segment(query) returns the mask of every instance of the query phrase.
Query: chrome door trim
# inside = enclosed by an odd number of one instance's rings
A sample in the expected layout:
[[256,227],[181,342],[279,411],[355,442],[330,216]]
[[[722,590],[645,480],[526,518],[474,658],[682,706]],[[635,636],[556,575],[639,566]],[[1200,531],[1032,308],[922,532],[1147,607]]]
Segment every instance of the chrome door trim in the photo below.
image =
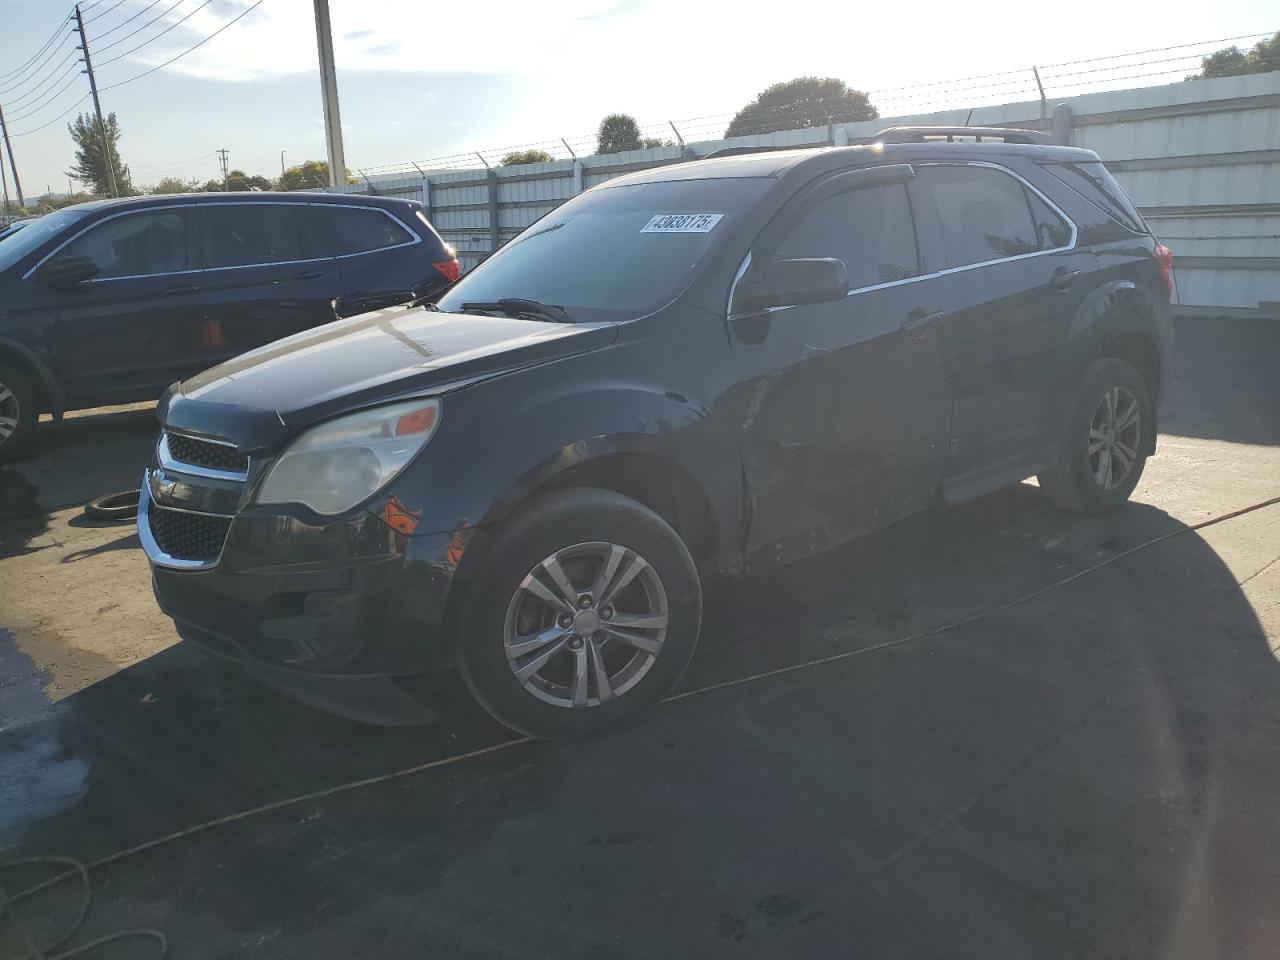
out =
[[[904,285],[1001,263],[1018,261],[1040,256],[1070,251],[1076,248],[1078,237],[1078,228],[1075,222],[1055,203],[1034,185],[1015,172],[1001,165],[988,161],[933,161],[913,162],[912,166],[972,166],[992,168],[1013,177],[1040,198],[1070,226],[1071,234],[1069,242],[1063,246],[979,262],[935,271],[904,279],[861,287],[846,293],[846,299],[865,293]],[[728,302],[731,306],[739,282],[749,265],[752,256],[749,250],[740,266],[731,285]],[[795,304],[766,308],[766,312],[771,313],[793,309]],[[730,320],[736,315],[729,314]]]

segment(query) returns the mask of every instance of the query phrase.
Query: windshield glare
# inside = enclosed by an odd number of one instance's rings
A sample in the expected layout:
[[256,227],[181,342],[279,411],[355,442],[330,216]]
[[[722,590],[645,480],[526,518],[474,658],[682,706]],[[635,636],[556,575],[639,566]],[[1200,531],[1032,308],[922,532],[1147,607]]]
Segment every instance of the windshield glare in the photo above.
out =
[[450,289],[437,303],[442,310],[457,311],[467,302],[490,302],[506,298],[524,298],[561,306],[577,321],[626,319],[654,311],[677,295],[710,253],[764,194],[773,181],[766,178],[727,178],[650,183],[604,188],[581,195],[534,224]]
[[7,270],[35,250],[56,236],[69,226],[87,216],[87,212],[68,209],[64,209],[40,217],[28,223],[20,229],[0,240],[0,271]]

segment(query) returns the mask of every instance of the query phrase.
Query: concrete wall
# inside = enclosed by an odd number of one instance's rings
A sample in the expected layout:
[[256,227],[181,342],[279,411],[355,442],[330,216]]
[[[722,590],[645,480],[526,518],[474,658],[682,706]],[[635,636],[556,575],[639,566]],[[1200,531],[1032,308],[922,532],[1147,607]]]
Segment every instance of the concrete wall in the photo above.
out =
[[734,145],[823,145],[866,137],[887,126],[905,124],[1015,125],[1052,132],[1052,112],[1062,103],[1070,110],[1070,144],[1095,149],[1142,211],[1155,232],[1176,251],[1181,313],[1252,316],[1280,320],[1280,71],[1252,76],[1190,81],[1170,85],[1089,94],[1047,102],[1028,101],[753,136],[645,150],[489,170],[483,168],[373,177],[371,182],[339,189],[345,192],[376,192],[415,198],[429,206],[429,216],[469,269],[522,229],[576,193],[624,173],[669,163]]

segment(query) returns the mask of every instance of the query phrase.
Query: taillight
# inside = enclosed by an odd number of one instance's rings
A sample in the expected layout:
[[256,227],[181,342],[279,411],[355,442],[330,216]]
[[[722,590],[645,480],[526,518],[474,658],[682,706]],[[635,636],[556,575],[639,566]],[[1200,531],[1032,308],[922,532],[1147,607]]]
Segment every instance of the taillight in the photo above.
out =
[[1171,249],[1163,244],[1158,242],[1153,252],[1159,267],[1168,298],[1173,301],[1175,286],[1173,270],[1174,262],[1174,255]]
[[460,266],[458,258],[454,258],[446,261],[434,262],[433,265],[450,283],[458,280],[460,275]]

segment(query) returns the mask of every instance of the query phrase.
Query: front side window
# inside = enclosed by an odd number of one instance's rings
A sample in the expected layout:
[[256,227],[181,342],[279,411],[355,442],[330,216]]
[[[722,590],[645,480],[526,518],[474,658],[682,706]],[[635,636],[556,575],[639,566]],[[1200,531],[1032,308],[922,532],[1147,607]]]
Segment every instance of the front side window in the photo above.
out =
[[65,246],[54,259],[73,256],[88,256],[95,262],[98,268],[97,279],[106,279],[171,273],[188,270],[187,218],[184,209],[155,209],[117,216],[91,228]]
[[294,206],[285,204],[209,204],[201,208],[206,230],[206,268],[216,268],[281,263],[303,259],[301,239]]
[[939,234],[935,239],[942,261],[937,268],[953,268],[1031,253],[1041,249],[1026,192],[1021,182],[1009,174],[986,167],[950,165],[921,165],[916,168],[917,182],[920,188],[932,201],[936,210]]
[[835,258],[844,261],[851,290],[919,276],[919,266],[913,225],[905,185],[896,183],[863,187],[822,201],[789,232],[771,254],[771,259]]
[[7,270],[25,257],[73,226],[88,215],[86,211],[70,208],[44,215],[26,224],[0,240],[0,271]]
[[312,209],[318,213],[323,223],[327,223],[334,254],[340,256],[368,252],[413,242],[413,236],[394,219],[380,210],[318,205],[314,205]]

